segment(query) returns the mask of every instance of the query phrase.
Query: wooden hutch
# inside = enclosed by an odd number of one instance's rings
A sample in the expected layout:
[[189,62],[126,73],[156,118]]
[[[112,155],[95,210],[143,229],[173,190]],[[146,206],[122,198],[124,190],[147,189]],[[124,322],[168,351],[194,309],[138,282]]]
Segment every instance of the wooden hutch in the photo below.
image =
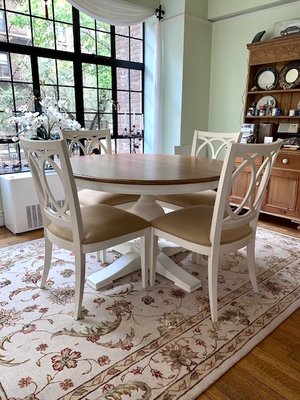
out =
[[[282,148],[274,166],[262,206],[262,211],[271,214],[287,218],[298,224],[298,230],[300,226],[300,135],[299,131],[300,121],[300,34],[292,34],[267,41],[248,44],[249,56],[248,77],[245,101],[244,118],[244,123],[254,128],[257,132],[258,141],[263,142],[265,136],[282,137],[287,144],[294,145],[294,148]],[[232,195],[232,202],[238,203],[247,186],[247,172],[244,177],[235,185]]]

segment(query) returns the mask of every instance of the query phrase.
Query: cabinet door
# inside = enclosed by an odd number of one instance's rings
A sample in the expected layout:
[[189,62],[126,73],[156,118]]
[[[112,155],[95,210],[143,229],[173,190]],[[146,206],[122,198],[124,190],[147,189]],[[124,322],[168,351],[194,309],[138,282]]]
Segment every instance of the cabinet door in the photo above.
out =
[[273,169],[262,206],[262,210],[274,214],[293,218],[300,218],[300,173],[295,171],[288,171]]

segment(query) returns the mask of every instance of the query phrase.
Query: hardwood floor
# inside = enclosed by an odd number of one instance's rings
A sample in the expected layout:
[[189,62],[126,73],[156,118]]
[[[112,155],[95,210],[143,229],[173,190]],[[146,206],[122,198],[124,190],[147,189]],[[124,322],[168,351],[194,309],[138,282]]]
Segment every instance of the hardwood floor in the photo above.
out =
[[[206,390],[201,396],[193,400],[296,400],[300,399],[300,311],[299,309],[248,354],[219,379]],[[260,218],[259,225],[278,232],[300,238],[300,230],[296,230],[296,224],[284,219],[264,215]],[[43,231],[39,230],[17,235],[13,235],[4,227],[0,227],[0,247],[4,247],[15,244],[43,237]]]

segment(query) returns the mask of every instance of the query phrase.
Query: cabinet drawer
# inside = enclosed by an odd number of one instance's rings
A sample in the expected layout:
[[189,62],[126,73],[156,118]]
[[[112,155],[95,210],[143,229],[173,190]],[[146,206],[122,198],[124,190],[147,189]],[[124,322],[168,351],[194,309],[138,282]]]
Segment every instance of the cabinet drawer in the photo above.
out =
[[280,153],[282,152],[279,153],[274,165],[275,168],[287,169],[292,170],[296,170],[300,171],[300,151],[295,151],[295,153],[290,152]]

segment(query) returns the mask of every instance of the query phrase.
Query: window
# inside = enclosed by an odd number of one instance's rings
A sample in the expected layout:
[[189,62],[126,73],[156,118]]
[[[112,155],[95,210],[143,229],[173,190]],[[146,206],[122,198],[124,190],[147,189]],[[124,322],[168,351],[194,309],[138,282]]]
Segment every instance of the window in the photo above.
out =
[[3,170],[4,158],[7,165],[7,151],[3,150],[3,144],[10,141],[10,147],[15,147],[10,140],[15,134],[12,126],[7,126],[5,109],[10,109],[16,113],[20,113],[25,105],[33,112],[38,106],[37,98],[46,94],[57,100],[64,99],[68,110],[85,129],[111,129],[115,152],[143,152],[143,146],[143,25],[124,27],[115,27],[93,19],[75,9],[65,0],[48,0],[48,15],[46,15],[44,0],[0,0],[0,173],[9,172],[9,167]]

